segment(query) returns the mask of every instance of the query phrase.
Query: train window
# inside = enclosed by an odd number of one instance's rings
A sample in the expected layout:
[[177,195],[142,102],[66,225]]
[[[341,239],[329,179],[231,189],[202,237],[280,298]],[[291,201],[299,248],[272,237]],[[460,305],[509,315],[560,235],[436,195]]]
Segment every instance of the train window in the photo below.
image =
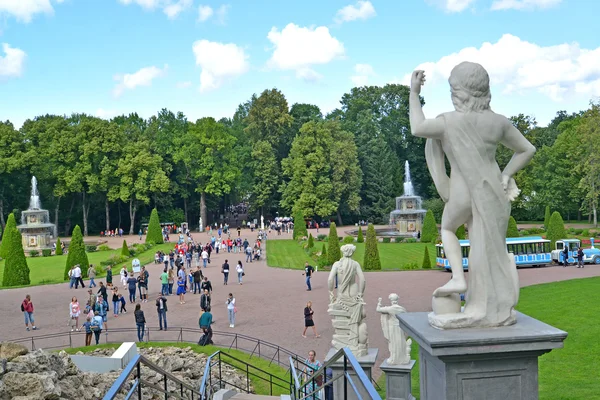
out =
[[556,244],[556,248],[557,250],[561,250],[563,249],[563,245],[565,245],[561,242],[557,242]]
[[543,252],[547,253],[550,253],[550,243],[544,243],[544,247],[545,251]]
[[463,258],[467,258],[469,257],[470,247],[468,246],[464,246],[462,247],[461,248],[462,252],[462,256]]

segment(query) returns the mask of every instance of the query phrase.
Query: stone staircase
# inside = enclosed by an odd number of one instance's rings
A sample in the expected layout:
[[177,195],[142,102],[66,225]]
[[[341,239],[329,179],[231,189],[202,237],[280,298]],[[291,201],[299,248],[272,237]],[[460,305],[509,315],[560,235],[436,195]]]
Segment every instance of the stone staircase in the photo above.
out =
[[213,400],[277,400],[291,400],[291,396],[289,395],[274,396],[258,395],[254,394],[238,393],[234,391],[222,389],[217,392],[213,397]]

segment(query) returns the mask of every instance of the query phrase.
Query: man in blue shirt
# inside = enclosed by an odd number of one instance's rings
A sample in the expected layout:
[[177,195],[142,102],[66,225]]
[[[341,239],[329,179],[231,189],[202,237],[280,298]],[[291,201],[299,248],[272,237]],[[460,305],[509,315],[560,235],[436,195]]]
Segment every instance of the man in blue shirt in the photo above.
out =
[[201,315],[199,321],[199,325],[203,332],[203,336],[200,338],[199,345],[209,345],[213,344],[212,339],[212,334],[213,334],[211,326],[213,322],[213,318],[210,312],[211,309],[209,305]]

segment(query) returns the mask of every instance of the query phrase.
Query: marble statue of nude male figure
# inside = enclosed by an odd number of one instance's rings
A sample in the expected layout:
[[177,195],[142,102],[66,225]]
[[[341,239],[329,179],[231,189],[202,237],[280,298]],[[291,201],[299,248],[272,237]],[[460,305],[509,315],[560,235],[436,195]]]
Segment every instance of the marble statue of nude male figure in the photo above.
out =
[[[434,299],[466,292],[467,298],[464,312],[430,318],[432,325],[439,328],[452,328],[470,326],[497,326],[513,323],[514,307],[518,299],[518,277],[514,263],[506,251],[505,236],[510,210],[510,203],[519,194],[513,176],[528,164],[535,152],[535,148],[512,124],[507,118],[492,111],[489,106],[491,98],[488,74],[480,64],[464,62],[454,68],[449,79],[455,111],[443,114],[434,119],[425,119],[419,97],[425,78],[424,71],[416,71],[412,74],[410,101],[410,119],[412,135],[427,138],[426,149],[427,164],[437,189],[445,204],[441,224],[441,235],[445,253],[452,270],[452,279],[433,293]],[[469,285],[465,278],[460,245],[455,233],[458,227],[467,223],[471,248],[469,259]],[[514,151],[514,155],[502,172],[494,158],[499,143]],[[445,167],[444,156],[448,159],[452,173],[448,176]]]

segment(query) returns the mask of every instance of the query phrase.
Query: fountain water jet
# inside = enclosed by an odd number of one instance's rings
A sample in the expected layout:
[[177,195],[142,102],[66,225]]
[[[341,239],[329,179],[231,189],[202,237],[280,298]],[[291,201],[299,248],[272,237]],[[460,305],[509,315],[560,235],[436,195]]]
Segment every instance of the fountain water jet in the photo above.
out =
[[35,176],[33,176],[31,180],[32,187],[29,208],[21,213],[21,225],[17,226],[22,235],[22,239],[23,247],[26,252],[34,250],[40,251],[44,249],[49,249],[54,235],[55,225],[49,222],[49,214],[48,210],[41,209],[41,204]]
[[389,224],[398,231],[400,235],[407,236],[411,236],[421,231],[423,221],[426,210],[422,210],[422,201],[421,197],[415,195],[413,184],[412,185],[408,159],[405,163],[405,172],[404,193],[402,196],[396,198],[396,209],[391,212]]

